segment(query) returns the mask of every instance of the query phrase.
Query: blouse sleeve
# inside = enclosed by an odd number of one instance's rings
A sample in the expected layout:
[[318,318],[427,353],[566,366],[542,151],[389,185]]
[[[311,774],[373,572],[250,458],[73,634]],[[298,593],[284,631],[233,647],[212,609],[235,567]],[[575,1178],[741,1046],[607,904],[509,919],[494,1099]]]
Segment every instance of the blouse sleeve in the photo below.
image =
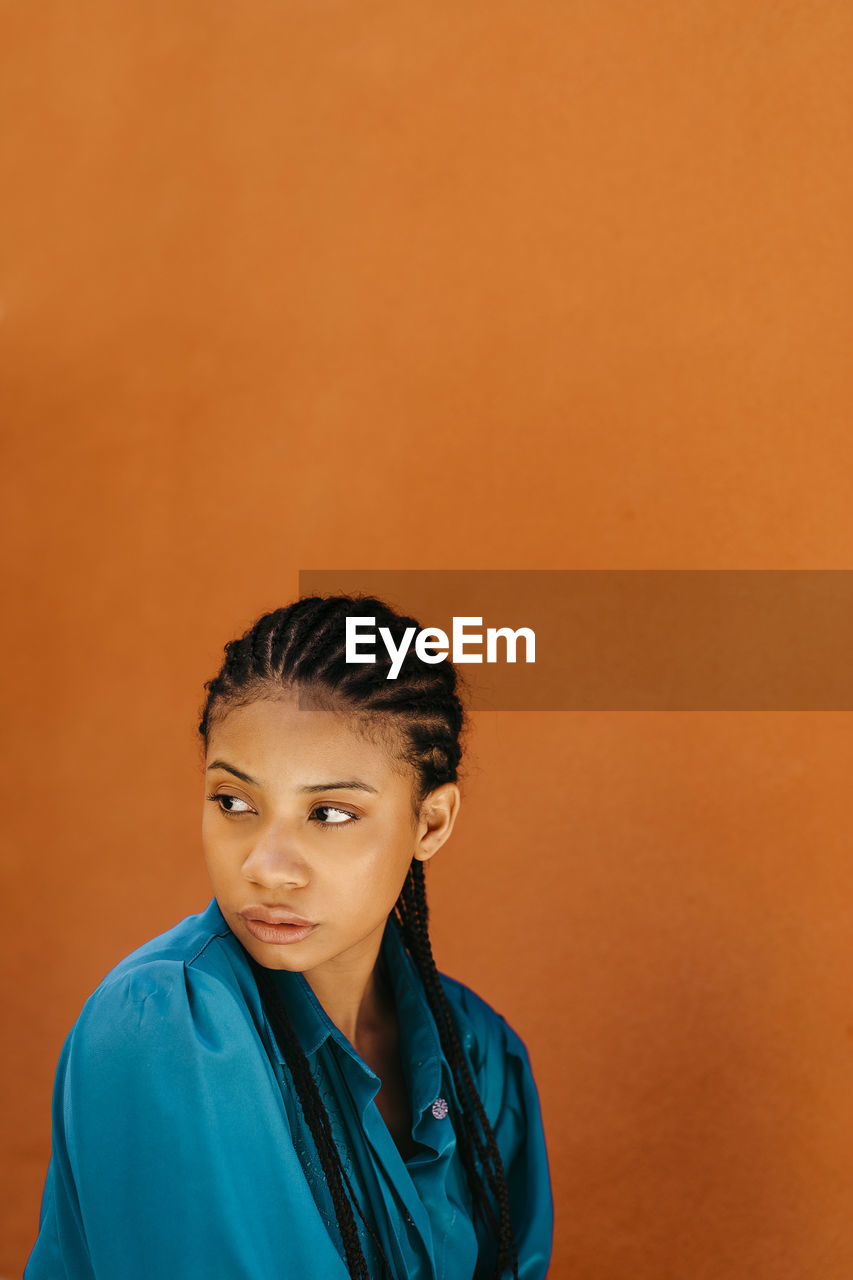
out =
[[345,1278],[347,1272],[328,1234],[310,1229],[318,1214],[292,1143],[279,1086],[244,1001],[225,984],[178,961],[156,961],[104,984],[88,1002],[63,1047],[55,1081],[53,1108],[53,1150],[42,1205],[39,1235],[25,1273],[25,1280],[151,1280],[152,1276],[179,1276],[184,1280],[220,1275],[235,1280],[316,1275]]

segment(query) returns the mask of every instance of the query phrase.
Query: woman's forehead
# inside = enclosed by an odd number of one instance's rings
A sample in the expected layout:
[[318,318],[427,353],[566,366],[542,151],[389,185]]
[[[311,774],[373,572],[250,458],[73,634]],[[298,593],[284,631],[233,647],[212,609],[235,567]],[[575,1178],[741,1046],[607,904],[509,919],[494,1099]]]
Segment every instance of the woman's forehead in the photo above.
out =
[[399,736],[387,720],[339,706],[335,708],[300,705],[295,694],[287,694],[281,697],[263,697],[225,709],[210,728],[207,756],[211,759],[228,749],[246,751],[260,758],[297,756],[359,761],[382,773],[389,771],[399,772],[401,765]]

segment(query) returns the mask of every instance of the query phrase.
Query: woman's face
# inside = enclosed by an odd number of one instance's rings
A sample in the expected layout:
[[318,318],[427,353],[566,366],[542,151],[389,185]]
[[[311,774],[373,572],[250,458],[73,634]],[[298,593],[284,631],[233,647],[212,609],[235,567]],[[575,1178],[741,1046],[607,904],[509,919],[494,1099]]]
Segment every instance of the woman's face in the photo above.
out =
[[351,719],[327,710],[299,710],[295,694],[277,699],[262,699],[229,711],[209,732],[202,836],[205,860],[215,896],[228,925],[252,956],[264,967],[308,972],[330,961],[348,963],[376,955],[387,918],[397,900],[413,857],[428,860],[451,832],[460,796],[454,783],[433,790],[416,819],[412,809],[413,774],[393,760],[386,748],[360,735]]

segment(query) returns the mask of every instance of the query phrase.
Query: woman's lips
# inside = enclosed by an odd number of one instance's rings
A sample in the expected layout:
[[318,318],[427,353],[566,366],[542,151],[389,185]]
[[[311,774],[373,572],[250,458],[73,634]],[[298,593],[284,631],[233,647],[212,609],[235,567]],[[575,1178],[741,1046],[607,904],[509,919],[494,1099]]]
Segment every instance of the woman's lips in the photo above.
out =
[[249,932],[260,941],[275,944],[284,944],[297,942],[307,938],[318,925],[285,908],[273,908],[257,905],[241,910],[238,914],[242,917]]

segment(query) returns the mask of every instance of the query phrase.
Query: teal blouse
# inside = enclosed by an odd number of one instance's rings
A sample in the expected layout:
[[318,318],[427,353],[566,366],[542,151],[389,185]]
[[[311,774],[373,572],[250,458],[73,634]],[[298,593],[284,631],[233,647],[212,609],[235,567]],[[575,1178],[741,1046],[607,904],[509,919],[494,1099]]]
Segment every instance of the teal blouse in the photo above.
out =
[[[62,1049],[54,1087],[52,1152],[42,1203],[39,1234],[25,1272],[25,1280],[212,1280],[276,1280],[280,1277],[345,1280],[348,1274],[331,1198],[289,1074],[263,1010],[246,952],[225,921],[214,898],[204,912],[188,917],[123,960],[90,996]],[[327,1016],[302,973],[275,971],[275,980],[320,1089],[348,1175],[398,1280],[471,1280],[479,1252],[482,1275],[491,1276],[495,1255],[482,1227],[472,1223],[471,1201],[455,1138],[456,1092],[423,987],[391,918],[381,947],[394,987],[404,1071],[412,1104],[414,1156],[404,1161],[374,1101],[381,1082]],[[465,986],[442,975],[441,979],[504,1163],[522,1280],[545,1278],[551,1250],[553,1206],[539,1103],[525,1046],[503,1018]],[[362,1245],[372,1277],[383,1274],[370,1237],[359,1221]]]

